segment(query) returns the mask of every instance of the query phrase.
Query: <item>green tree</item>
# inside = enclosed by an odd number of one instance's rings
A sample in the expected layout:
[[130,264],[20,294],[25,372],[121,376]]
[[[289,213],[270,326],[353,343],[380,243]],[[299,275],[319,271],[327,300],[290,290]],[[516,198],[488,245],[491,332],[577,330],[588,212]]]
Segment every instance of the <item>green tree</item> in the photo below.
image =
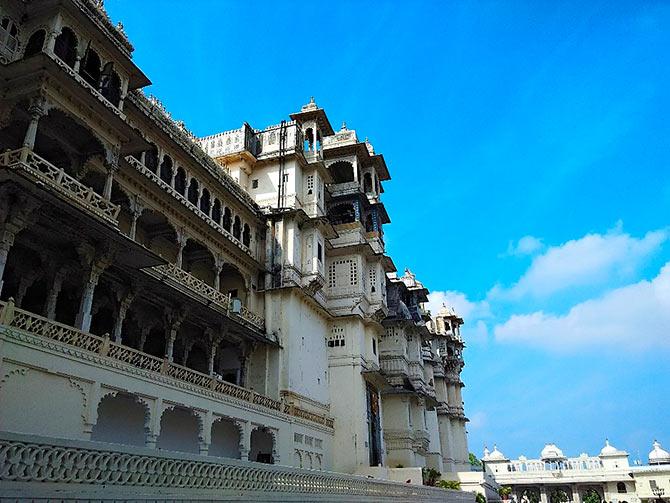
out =
[[596,490],[590,489],[585,494],[583,499],[583,503],[601,503],[601,499],[600,496]]
[[567,503],[569,499],[565,491],[561,489],[554,489],[550,494],[550,503]]
[[487,503],[486,497],[482,493],[478,492],[476,493],[475,502],[478,503]]
[[481,467],[482,465],[481,461],[478,458],[474,453],[470,452],[469,455],[469,461],[471,466],[476,467]]
[[461,484],[459,481],[451,480],[442,480],[437,483],[438,487],[445,488],[443,489],[460,490],[461,488]]
[[498,490],[498,494],[500,495],[503,500],[507,500],[512,492],[512,490],[511,486],[501,486]]

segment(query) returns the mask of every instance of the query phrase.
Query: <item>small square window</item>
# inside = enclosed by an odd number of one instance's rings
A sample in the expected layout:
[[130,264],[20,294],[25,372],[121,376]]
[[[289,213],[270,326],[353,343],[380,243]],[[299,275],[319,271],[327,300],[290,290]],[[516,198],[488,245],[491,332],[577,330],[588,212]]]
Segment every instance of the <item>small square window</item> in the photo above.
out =
[[289,175],[288,173],[283,175],[283,179],[282,179],[284,183],[288,182],[289,180]]
[[258,188],[259,182],[259,180],[257,179],[253,179],[252,182],[252,188],[254,189]]

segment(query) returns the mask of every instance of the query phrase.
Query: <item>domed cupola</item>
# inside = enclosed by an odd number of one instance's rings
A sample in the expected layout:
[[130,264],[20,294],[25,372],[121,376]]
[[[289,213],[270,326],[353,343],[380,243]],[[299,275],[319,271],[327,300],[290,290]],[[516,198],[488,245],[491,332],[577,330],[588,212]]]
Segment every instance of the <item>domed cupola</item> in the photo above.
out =
[[601,450],[599,455],[602,456],[608,456],[619,455],[623,453],[620,451],[615,447],[610,444],[608,439],[606,439],[605,444],[605,445]]
[[500,452],[495,444],[493,451],[489,452],[487,448],[485,448],[484,453],[484,461],[506,461],[508,460],[501,451]]
[[547,443],[541,452],[541,459],[545,461],[560,460],[566,459],[565,455],[563,454],[562,450],[552,443]]
[[655,464],[670,464],[670,453],[662,448],[660,443],[655,440],[653,444],[653,448],[648,457],[648,461],[650,465]]

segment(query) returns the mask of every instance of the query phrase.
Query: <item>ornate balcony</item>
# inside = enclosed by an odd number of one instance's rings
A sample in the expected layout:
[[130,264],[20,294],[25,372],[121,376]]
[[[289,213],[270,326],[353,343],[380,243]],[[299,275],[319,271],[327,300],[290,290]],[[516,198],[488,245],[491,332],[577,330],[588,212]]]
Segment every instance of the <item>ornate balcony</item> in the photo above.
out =
[[116,226],[118,225],[117,219],[120,207],[95,192],[92,188],[85,185],[39,156],[26,147],[0,154],[0,166],[21,172],[34,182],[43,184],[54,191],[60,198]]
[[112,341],[107,337],[100,337],[17,308],[10,298],[10,302],[0,302],[0,324],[18,330],[23,331],[100,355],[116,362],[121,362],[154,373],[158,376],[169,377],[177,381],[191,384],[207,393],[213,392],[307,420],[332,428],[334,423],[332,418],[310,412],[295,406],[271,398],[214,377],[148,354]]
[[317,150],[315,151],[305,151],[303,152],[305,159],[308,163],[322,162],[323,160],[323,154],[322,150]]
[[145,269],[148,275],[158,278],[168,278],[195,294],[202,299],[208,304],[212,303],[219,307],[226,315],[243,323],[252,325],[256,329],[264,334],[265,330],[265,322],[262,317],[254,313],[244,306],[237,306],[229,294],[225,294],[217,290],[188,272],[170,263],[156,266]]
[[125,160],[139,172],[151,180],[159,186],[166,192],[191,211],[210,226],[224,236],[230,241],[247,254],[253,258],[255,258],[252,250],[241,242],[219,224],[193,204],[184,196],[162,180],[153,172],[132,156],[128,156]]

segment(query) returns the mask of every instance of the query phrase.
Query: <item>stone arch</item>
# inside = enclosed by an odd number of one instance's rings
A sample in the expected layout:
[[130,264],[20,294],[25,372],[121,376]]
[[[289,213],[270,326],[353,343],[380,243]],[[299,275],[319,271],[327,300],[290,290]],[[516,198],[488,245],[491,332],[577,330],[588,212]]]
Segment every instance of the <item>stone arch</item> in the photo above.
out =
[[211,217],[217,224],[221,225],[222,212],[221,203],[219,199],[214,197],[214,201],[212,206]]
[[245,246],[249,247],[250,246],[251,236],[250,226],[246,223],[243,226],[242,238],[242,242]]
[[229,293],[234,298],[238,298],[246,305],[248,290],[244,276],[240,270],[233,264],[227,263],[222,268],[220,274],[220,291],[224,293]]
[[294,463],[296,467],[303,468],[303,463],[302,454],[300,450],[295,448],[294,453]]
[[96,168],[103,180],[105,175],[102,165],[107,151],[104,143],[95,132],[77,118],[61,108],[51,106],[46,115],[41,118],[38,126],[34,150],[39,155],[57,167],[63,169],[70,175],[80,179],[90,174],[91,168]]
[[100,84],[100,92],[111,104],[117,107],[119,106],[121,99],[121,88],[122,84],[121,79],[117,72],[113,68],[113,63],[108,61],[105,65],[101,73]]
[[54,54],[73,69],[77,57],[78,39],[74,31],[68,27],[63,27],[60,34],[56,37],[54,49]]
[[97,420],[92,430],[91,440],[126,445],[145,446],[147,436],[150,432],[151,410],[147,402],[136,395],[113,391],[102,396],[97,406]]
[[211,197],[209,190],[205,187],[203,187],[200,198],[199,205],[199,210],[208,215],[210,214]]
[[192,409],[176,405],[165,408],[161,414],[160,425],[160,432],[157,441],[157,448],[167,450],[192,453],[199,453],[202,442],[203,423],[202,416]]
[[209,449],[209,455],[213,456],[237,459],[241,459],[241,451],[240,447],[243,436],[243,429],[239,423],[231,418],[222,416],[215,418],[212,424],[211,431],[211,441]]
[[174,188],[180,195],[185,196],[186,192],[186,187],[187,175],[183,167],[179,166],[177,169],[174,179]]
[[364,192],[367,193],[372,193],[373,191],[373,182],[372,173],[370,172],[366,172],[363,177]]
[[13,61],[15,56],[19,49],[20,44],[19,39],[19,25],[14,20],[4,15],[0,20],[0,60],[4,63]]
[[187,191],[187,198],[190,203],[197,207],[198,207],[199,195],[200,187],[199,182],[196,178],[192,177],[190,180]]
[[97,91],[100,80],[101,74],[101,65],[102,65],[100,57],[96,51],[91,46],[87,50],[81,63],[79,72],[86,82],[92,86]]
[[27,42],[24,53],[23,58],[26,59],[41,52],[42,52],[46,38],[46,31],[44,28],[40,28],[32,33]]
[[226,231],[231,232],[232,224],[232,213],[229,207],[225,206],[222,221],[222,226]]
[[164,214],[148,208],[144,210],[137,220],[136,227],[136,235],[135,240],[154,252],[175,264],[180,246],[177,243],[177,232],[175,228],[167,219]]
[[158,173],[157,172],[159,165],[159,155],[158,148],[155,144],[150,142],[150,148],[144,152],[144,165],[154,173]]
[[256,426],[251,433],[249,460],[262,463],[273,464],[278,461],[276,451],[276,440],[275,433],[272,429],[261,426]]
[[214,285],[214,277],[216,274],[214,264],[214,257],[212,253],[206,246],[191,238],[189,238],[183,252],[183,257],[182,268],[197,278],[212,286]]
[[232,230],[233,237],[239,240],[241,237],[242,228],[241,225],[241,220],[240,218],[237,214],[234,218]]
[[329,169],[333,178],[333,183],[343,183],[352,182],[355,180],[354,175],[354,168],[353,164],[347,161],[337,161],[329,166]]
[[170,186],[172,184],[173,170],[173,163],[172,159],[169,155],[165,154],[161,163],[160,167],[159,176],[162,181]]

